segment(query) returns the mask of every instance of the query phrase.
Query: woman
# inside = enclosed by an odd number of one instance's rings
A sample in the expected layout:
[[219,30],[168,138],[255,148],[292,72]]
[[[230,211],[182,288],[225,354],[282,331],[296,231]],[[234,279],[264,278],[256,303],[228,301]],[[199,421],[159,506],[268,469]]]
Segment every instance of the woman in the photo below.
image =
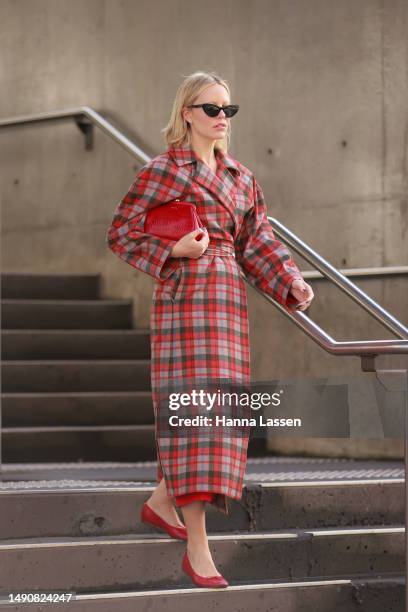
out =
[[[206,381],[213,391],[215,381],[225,381],[244,385],[250,382],[250,361],[246,291],[240,268],[251,283],[282,304],[303,310],[310,306],[314,292],[305,282],[288,249],[273,236],[262,191],[251,171],[227,153],[230,136],[230,121],[239,108],[231,104],[228,84],[215,73],[196,72],[185,78],[177,91],[169,123],[163,131],[169,149],[143,166],[116,210],[106,238],[110,249],[130,265],[152,276],[155,280],[150,322],[151,332],[151,379],[156,428],[158,486],[144,505],[141,517],[143,521],[160,527],[174,537],[188,540],[182,566],[197,586],[226,587],[228,583],[215,567],[208,544],[205,523],[205,501],[228,515],[227,497],[241,499],[249,432],[242,430],[233,435],[222,430],[212,437],[202,432],[180,435],[160,434],[159,427],[170,416],[169,404],[160,400],[172,385]],[[155,206],[177,199],[194,203],[206,231],[196,230],[177,240],[159,238],[143,231],[146,212]],[[185,525],[179,519],[173,502],[182,509]]]

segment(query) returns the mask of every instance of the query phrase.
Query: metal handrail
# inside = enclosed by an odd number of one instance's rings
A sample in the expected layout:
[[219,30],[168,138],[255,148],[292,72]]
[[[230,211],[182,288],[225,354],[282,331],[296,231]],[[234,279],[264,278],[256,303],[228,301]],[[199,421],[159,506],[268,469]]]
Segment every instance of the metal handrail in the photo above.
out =
[[241,274],[245,280],[249,284],[265,298],[272,303],[286,316],[290,319],[306,334],[328,353],[341,356],[360,356],[362,371],[375,371],[375,358],[380,354],[408,354],[408,330],[405,326],[358,287],[343,274],[322,257],[275,218],[267,216],[272,226],[274,234],[311,264],[318,268],[322,275],[332,281],[375,319],[395,335],[403,339],[344,341],[336,341],[316,323],[309,318],[304,312],[293,310],[279,303],[247,279],[241,270]]
[[77,125],[84,134],[85,138],[85,147],[88,151],[93,149],[93,126],[95,125],[107,134],[127,151],[138,158],[143,163],[147,163],[151,158],[134,143],[100,114],[88,106],[45,112],[8,118],[0,120],[0,127],[6,127],[47,121],[69,119],[74,119]]
[[[390,331],[402,340],[336,341],[305,314],[282,305],[259,289],[246,278],[245,274],[241,272],[245,281],[270,301],[322,348],[330,353],[340,355],[359,355],[362,359],[364,370],[370,366],[369,359],[379,354],[408,354],[408,329],[399,321],[366,294],[322,257],[275,218],[268,216],[274,232],[279,238],[311,264],[319,270],[322,275],[330,280]],[[0,127],[21,125],[39,122],[74,118],[77,125],[84,135],[86,150],[93,149],[93,125],[97,126],[142,163],[147,163],[152,159],[108,120],[88,106],[79,107],[8,118],[0,120]]]
[[[338,269],[345,277],[355,277],[366,278],[391,276],[408,275],[408,266],[372,266],[374,267],[358,268],[350,268]],[[314,279],[318,279],[325,278],[325,275],[316,270],[307,270],[302,272],[302,276],[305,278]]]
[[307,261],[314,266],[326,277],[333,281],[337,286],[374,317],[378,321],[401,338],[408,338],[408,328],[406,327],[364,292],[320,255],[277,220],[268,216],[273,225],[274,231],[288,246],[299,254]]
[[365,340],[349,341],[336,341],[317,324],[308,317],[304,312],[291,310],[287,307],[282,305],[246,279],[243,273],[244,280],[254,288],[259,293],[274,305],[308,335],[320,346],[329,353],[340,355],[353,355],[357,356],[377,354],[408,354],[408,339]]
[[314,266],[327,278],[335,284],[380,323],[390,331],[403,340],[373,340],[337,342],[300,311],[288,311],[287,307],[277,304],[281,311],[289,317],[325,350],[333,354],[348,355],[401,354],[408,354],[408,330],[405,326],[358,287],[344,275],[276,219],[268,216],[273,228],[274,233],[293,250]]

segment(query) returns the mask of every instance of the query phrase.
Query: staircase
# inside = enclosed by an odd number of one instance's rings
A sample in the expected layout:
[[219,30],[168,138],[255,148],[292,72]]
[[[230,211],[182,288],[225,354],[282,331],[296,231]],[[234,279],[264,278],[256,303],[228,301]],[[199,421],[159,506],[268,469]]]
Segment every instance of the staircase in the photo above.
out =
[[[247,485],[241,500],[231,503],[231,517],[227,517],[209,507],[206,518],[210,546],[216,566],[231,584],[224,590],[198,589],[180,569],[185,544],[140,523],[139,512],[153,487],[127,483],[76,485],[47,488],[5,489],[0,492],[2,511],[0,551],[0,583],[3,596],[9,592],[76,593],[77,598],[65,606],[72,610],[107,612],[153,611],[186,612],[202,604],[209,610],[303,611],[374,612],[400,612],[404,611],[404,528],[404,486],[402,482],[374,483],[306,483]],[[12,610],[61,610],[60,604],[10,606]]]
[[[86,461],[138,461],[155,459],[154,417],[151,394],[149,329],[132,329],[132,300],[109,300],[100,298],[100,276],[95,274],[50,275],[3,274],[1,278],[2,300],[2,459],[4,463]],[[264,441],[255,437],[250,440],[248,456],[264,453]]]
[[[203,604],[210,610],[273,612],[378,612],[402,612],[405,608],[404,480],[387,470],[375,472],[367,462],[331,461],[346,471],[357,464],[366,477],[331,478],[321,470],[325,460],[304,460],[315,475],[305,480],[303,471],[278,474],[278,463],[272,467],[269,482],[248,474],[241,501],[232,501],[229,518],[207,505],[207,530],[215,564],[231,585],[226,589],[198,589],[180,569],[185,544],[139,522],[140,508],[154,487],[154,462],[156,457],[150,387],[149,330],[132,329],[131,300],[101,300],[98,275],[6,275],[2,276],[2,455],[4,466],[0,488],[0,609],[60,612],[62,603],[8,603],[8,593],[74,593],[77,597],[63,606],[71,610],[107,612],[186,612]],[[251,441],[249,455],[254,463],[262,453],[259,438]],[[92,463],[97,462],[99,480],[91,479]],[[102,462],[144,462],[125,467]]]

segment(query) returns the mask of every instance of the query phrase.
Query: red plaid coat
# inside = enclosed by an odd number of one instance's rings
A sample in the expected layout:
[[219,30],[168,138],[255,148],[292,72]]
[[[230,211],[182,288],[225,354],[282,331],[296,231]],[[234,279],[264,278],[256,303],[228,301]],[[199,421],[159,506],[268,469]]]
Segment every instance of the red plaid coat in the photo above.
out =
[[[121,259],[155,279],[150,321],[151,333],[151,380],[156,429],[156,441],[158,458],[157,479],[165,477],[168,494],[174,496],[200,491],[217,492],[213,504],[228,515],[227,497],[241,499],[246,462],[249,432],[233,435],[221,428],[216,437],[189,435],[158,435],[158,422],[169,415],[168,404],[164,415],[158,393],[171,381],[220,379],[248,383],[250,378],[250,359],[246,291],[245,283],[240,274],[240,267],[250,282],[282,304],[290,305],[298,303],[289,293],[292,280],[303,277],[285,245],[275,238],[269,222],[263,193],[251,171],[221,150],[216,150],[218,167],[216,174],[197,156],[190,145],[170,146],[166,152],[157,156],[140,169],[126,194],[117,206],[106,237],[109,248]],[[147,210],[176,198],[195,203],[200,217],[208,230],[210,243],[204,254],[197,259],[187,257],[179,258],[170,255],[176,240],[159,238],[142,231]]]

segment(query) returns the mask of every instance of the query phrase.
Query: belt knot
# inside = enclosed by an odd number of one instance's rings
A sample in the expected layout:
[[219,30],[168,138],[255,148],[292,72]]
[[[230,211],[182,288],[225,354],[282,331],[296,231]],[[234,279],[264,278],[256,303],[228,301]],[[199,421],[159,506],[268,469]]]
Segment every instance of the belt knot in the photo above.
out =
[[235,249],[234,244],[228,241],[218,241],[212,242],[210,241],[209,245],[202,255],[211,254],[225,256],[231,256],[235,257]]

